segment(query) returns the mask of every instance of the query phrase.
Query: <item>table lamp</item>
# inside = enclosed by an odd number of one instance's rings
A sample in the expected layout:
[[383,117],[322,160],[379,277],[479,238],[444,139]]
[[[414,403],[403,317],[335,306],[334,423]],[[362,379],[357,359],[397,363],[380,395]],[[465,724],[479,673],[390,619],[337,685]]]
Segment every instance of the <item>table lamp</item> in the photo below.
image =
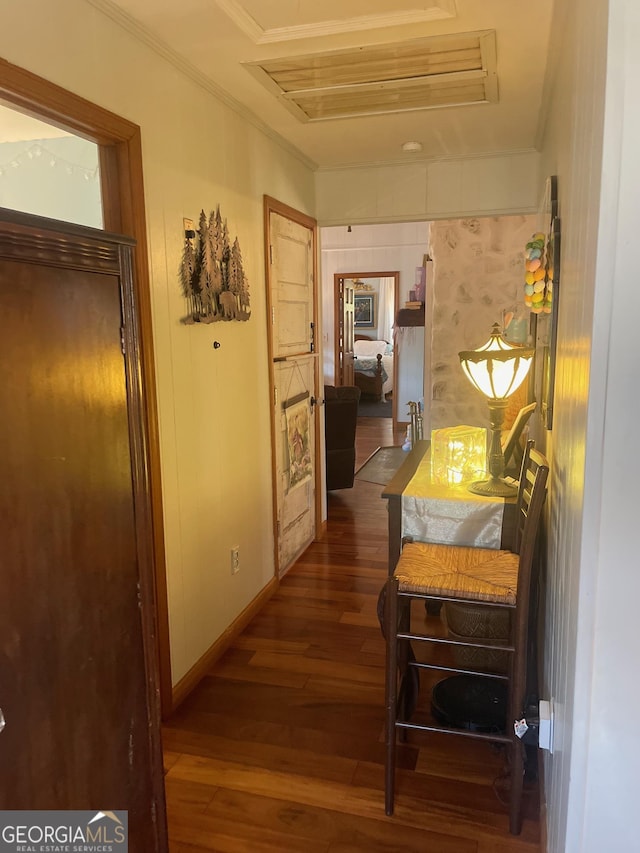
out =
[[488,398],[492,434],[489,455],[489,479],[484,481],[475,481],[468,486],[468,490],[476,494],[494,497],[511,497],[517,495],[517,488],[504,480],[504,457],[501,442],[501,431],[508,397],[517,390],[525,378],[531,365],[535,350],[506,342],[503,338],[498,324],[494,324],[491,336],[488,342],[476,350],[459,352],[459,357],[463,371],[472,384]]

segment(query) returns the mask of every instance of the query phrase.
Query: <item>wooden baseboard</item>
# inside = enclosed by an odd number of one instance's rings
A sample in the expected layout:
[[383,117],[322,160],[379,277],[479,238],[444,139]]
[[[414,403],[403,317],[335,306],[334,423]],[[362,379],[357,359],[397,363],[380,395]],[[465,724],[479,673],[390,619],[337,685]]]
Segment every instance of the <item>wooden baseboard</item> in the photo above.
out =
[[239,615],[215,642],[172,689],[171,706],[170,712],[174,712],[204,677],[212,666],[224,653],[231,645],[237,636],[241,633],[251,620],[262,608],[266,602],[275,593],[280,581],[274,577],[243,611]]

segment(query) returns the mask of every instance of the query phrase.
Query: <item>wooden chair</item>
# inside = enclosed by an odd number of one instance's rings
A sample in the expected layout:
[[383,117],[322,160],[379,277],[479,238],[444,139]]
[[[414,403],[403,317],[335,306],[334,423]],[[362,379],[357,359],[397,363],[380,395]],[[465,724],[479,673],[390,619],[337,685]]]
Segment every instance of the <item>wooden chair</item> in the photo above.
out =
[[504,439],[503,450],[505,472],[517,474],[521,468],[523,455],[523,447],[521,441],[523,432],[536,406],[535,402],[520,409],[515,419],[511,428]]
[[[387,581],[385,613],[386,658],[386,749],[385,808],[388,815],[393,814],[395,781],[396,739],[399,731],[405,738],[408,731],[442,731],[506,744],[510,753],[511,780],[510,791],[510,830],[514,835],[520,833],[524,764],[524,745],[514,732],[514,721],[524,716],[530,588],[535,543],[546,492],[548,464],[544,456],[533,448],[531,440],[525,448],[516,507],[517,515],[514,548],[510,551],[414,542],[405,544],[394,572]],[[507,683],[507,732],[498,733],[456,728],[427,720],[423,723],[412,722],[414,699],[407,701],[407,697],[415,692],[416,677],[421,669],[451,673],[471,673],[481,678],[500,678]],[[510,638],[506,641],[475,640],[461,641],[411,630],[411,602],[415,599],[440,602],[453,601],[477,605],[481,604],[510,611]],[[451,646],[453,651],[462,649],[500,649],[508,655],[509,663],[506,676],[457,665],[454,659],[450,665],[424,661],[414,653],[422,642],[428,644],[430,649]],[[424,619],[424,607],[416,610]]]

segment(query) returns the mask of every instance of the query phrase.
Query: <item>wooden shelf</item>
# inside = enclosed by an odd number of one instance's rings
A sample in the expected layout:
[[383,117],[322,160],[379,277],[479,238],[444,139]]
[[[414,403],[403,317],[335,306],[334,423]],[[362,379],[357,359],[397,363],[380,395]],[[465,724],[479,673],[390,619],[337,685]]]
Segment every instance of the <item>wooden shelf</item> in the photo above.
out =
[[420,326],[425,326],[425,309],[423,304],[422,308],[402,308],[398,310],[395,320],[395,325],[399,327]]

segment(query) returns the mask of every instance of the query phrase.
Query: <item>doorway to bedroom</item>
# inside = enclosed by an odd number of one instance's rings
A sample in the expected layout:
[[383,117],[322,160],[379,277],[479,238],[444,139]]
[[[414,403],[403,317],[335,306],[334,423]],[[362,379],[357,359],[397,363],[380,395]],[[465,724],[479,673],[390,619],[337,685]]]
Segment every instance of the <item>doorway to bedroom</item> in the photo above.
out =
[[366,271],[334,274],[335,305],[335,345],[336,385],[354,385],[360,389],[359,417],[390,418],[397,423],[397,397],[394,393],[397,383],[396,367],[397,363],[393,326],[397,310],[399,289],[399,271]]
[[[408,329],[397,322],[415,290],[417,271],[423,272],[425,257],[429,251],[430,222],[420,221],[381,224],[324,226],[320,229],[323,318],[323,376],[326,385],[359,384],[358,376],[350,373],[352,360],[357,368],[364,367],[363,361],[373,359],[368,368],[375,373],[378,353],[382,356],[382,366],[387,375],[386,386],[380,398],[363,396],[360,408],[360,424],[370,417],[387,417],[395,426],[409,423],[409,401],[423,401],[426,364],[424,310],[411,312],[412,318],[421,324]],[[392,288],[394,295],[393,309],[385,296]],[[392,284],[380,284],[390,278],[394,279]],[[356,345],[354,358],[350,344]]]

